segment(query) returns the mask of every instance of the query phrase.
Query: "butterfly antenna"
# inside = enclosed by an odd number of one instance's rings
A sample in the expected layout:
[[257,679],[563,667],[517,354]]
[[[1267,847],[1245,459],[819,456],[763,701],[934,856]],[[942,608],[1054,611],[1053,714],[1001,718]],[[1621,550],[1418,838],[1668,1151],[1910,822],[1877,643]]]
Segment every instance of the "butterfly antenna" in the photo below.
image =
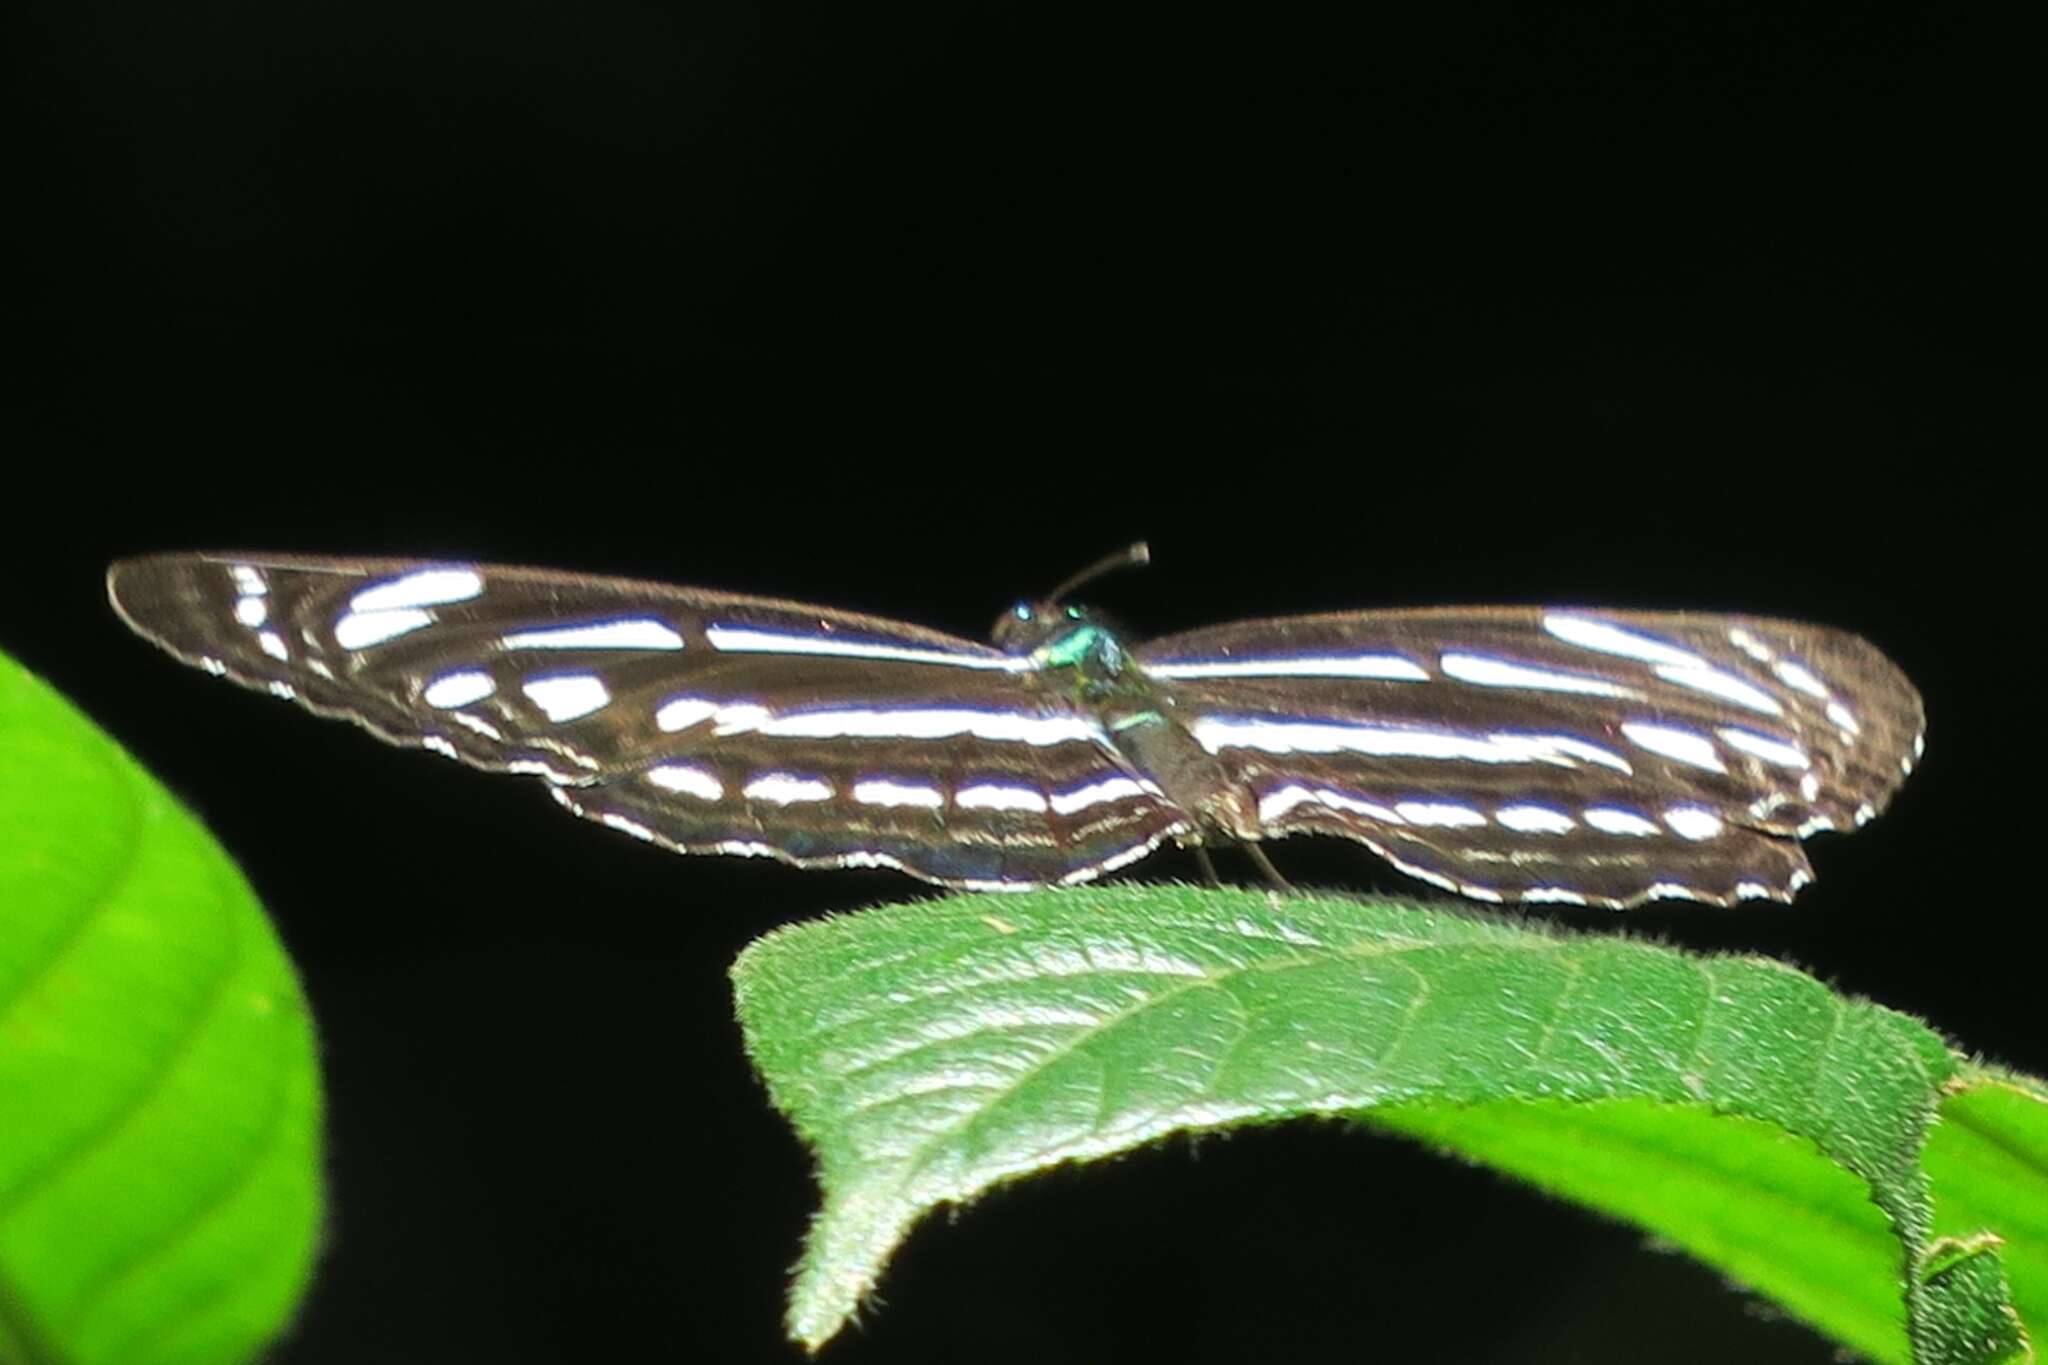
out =
[[1056,603],[1066,598],[1069,594],[1097,578],[1122,568],[1149,565],[1150,554],[1147,542],[1138,541],[1091,564],[1062,582],[1049,596],[1048,601]]

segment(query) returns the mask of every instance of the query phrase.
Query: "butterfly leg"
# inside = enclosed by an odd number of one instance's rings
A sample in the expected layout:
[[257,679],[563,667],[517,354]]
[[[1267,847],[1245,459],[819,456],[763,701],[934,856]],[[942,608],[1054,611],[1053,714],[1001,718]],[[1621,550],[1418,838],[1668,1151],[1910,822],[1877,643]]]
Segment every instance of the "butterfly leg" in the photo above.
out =
[[1246,841],[1242,846],[1271,887],[1281,892],[1291,894],[1295,891],[1291,884],[1282,876],[1258,843]]
[[1192,850],[1203,875],[1204,884],[1211,888],[1219,888],[1222,884],[1206,848],[1199,844],[1193,844]]

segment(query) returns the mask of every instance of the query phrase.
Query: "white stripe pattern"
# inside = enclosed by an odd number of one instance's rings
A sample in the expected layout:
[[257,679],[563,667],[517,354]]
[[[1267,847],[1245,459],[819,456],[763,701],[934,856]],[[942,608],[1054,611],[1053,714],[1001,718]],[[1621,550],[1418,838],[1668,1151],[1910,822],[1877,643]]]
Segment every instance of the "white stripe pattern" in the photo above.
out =
[[1585,823],[1592,828],[1607,834],[1634,837],[1648,837],[1660,834],[1658,826],[1641,814],[1618,807],[1588,807],[1582,813]]
[[821,779],[779,772],[770,772],[754,776],[743,789],[743,795],[748,799],[786,805],[827,800],[833,795],[833,788]]
[[1478,827],[1488,824],[1486,816],[1477,810],[1457,803],[1436,801],[1405,801],[1396,803],[1394,808],[1406,821],[1419,826],[1461,827]]
[[717,801],[724,797],[724,785],[711,771],[692,765],[667,763],[657,765],[647,770],[646,777],[651,783],[668,791],[689,795],[705,801]]
[[1260,798],[1259,815],[1262,823],[1269,823],[1305,804],[1319,804],[1332,809],[1359,815],[1391,825],[1406,824],[1403,817],[1394,810],[1333,789],[1296,784],[1290,784],[1267,793]]
[[1560,612],[1547,612],[1543,618],[1543,626],[1548,633],[1569,643],[1597,652],[1680,668],[1706,668],[1708,663],[1697,655],[1657,638],[1628,630],[1610,623]]
[[1780,660],[1773,665],[1773,672],[1785,684],[1818,700],[1827,701],[1833,699],[1830,691],[1804,666],[1792,660]]
[[1492,764],[1535,762],[1574,768],[1583,760],[1629,773],[1633,768],[1622,756],[1573,736],[1506,732],[1479,734],[1430,729],[1287,719],[1203,716],[1191,728],[1192,736],[1212,754],[1231,748],[1247,748],[1276,754],[1353,752],[1378,756],[1462,760]]
[[[482,578],[472,570],[459,568],[439,568],[416,571],[372,586],[352,595],[347,610],[336,620],[333,631],[336,644],[353,651],[381,644],[433,624],[434,617],[421,608],[470,600],[483,592]],[[261,577],[256,575],[256,587],[262,588]]]
[[563,674],[530,679],[521,684],[521,691],[540,708],[551,722],[561,723],[581,718],[597,711],[609,704],[612,695],[601,679],[592,674]]
[[1495,820],[1504,827],[1521,833],[1564,834],[1576,828],[1576,822],[1563,812],[1547,807],[1531,804],[1518,804],[1502,807],[1495,812]]
[[1804,751],[1789,743],[1737,727],[1722,727],[1716,731],[1720,739],[1730,747],[1762,759],[1774,765],[1796,771],[1805,771],[1810,765],[1810,759]]
[[1646,722],[1625,722],[1619,727],[1626,738],[1643,749],[1703,770],[1720,773],[1726,771],[1711,741],[1707,737],[1688,730]]
[[1036,747],[1073,742],[1108,743],[1107,733],[1096,719],[1077,715],[1048,715],[958,707],[894,708],[845,707],[778,713],[753,705],[718,707],[715,717],[715,733],[721,736],[748,733],[793,738],[944,739],[966,735],[993,742],[1017,742]]
[[429,705],[439,709],[451,709],[466,706],[494,695],[497,685],[489,673],[474,668],[448,672],[437,677],[422,691],[422,697]]
[[977,652],[955,651],[926,646],[902,645],[838,635],[818,635],[717,624],[706,627],[707,642],[722,652],[829,656],[928,664],[971,669],[1013,672],[1029,671],[1035,666],[1027,656],[1005,655],[992,650]]
[[1697,841],[1715,838],[1723,832],[1723,823],[1713,812],[1698,806],[1675,806],[1664,811],[1664,821],[1675,833],[1688,840]]
[[370,613],[449,604],[475,599],[483,590],[482,578],[471,569],[443,567],[418,570],[370,587],[355,594],[350,598],[349,611],[356,613]]
[[632,618],[514,632],[501,637],[500,644],[506,649],[618,649],[676,651],[685,648],[684,638],[666,623],[649,618]]
[[434,619],[426,610],[413,608],[391,610],[346,612],[336,622],[333,632],[336,643],[345,649],[358,650],[384,643],[432,624]]
[[1176,680],[1230,677],[1343,677],[1399,681],[1429,681],[1429,672],[1406,657],[1385,652],[1342,656],[1265,656],[1245,658],[1183,659],[1148,661],[1143,670],[1153,677]]
[[1049,803],[1053,812],[1062,815],[1069,815],[1095,805],[1104,804],[1134,796],[1142,796],[1156,793],[1158,789],[1149,783],[1143,783],[1128,777],[1116,776],[1051,794]]
[[1728,701],[1768,715],[1782,715],[1782,708],[1776,699],[1746,681],[1711,666],[1689,667],[1659,665],[1654,669],[1658,676],[1679,686]]
[[859,803],[884,807],[912,807],[935,809],[942,807],[946,798],[941,790],[928,784],[901,782],[892,779],[876,778],[857,781],[852,790],[854,800]]
[[954,801],[957,807],[964,810],[1014,811],[1044,814],[1049,808],[1046,796],[1036,789],[1020,785],[986,782],[961,787],[955,792]]
[[1472,685],[1558,692],[1639,700],[1644,698],[1640,691],[1599,678],[1561,672],[1475,654],[1447,652],[1440,656],[1440,665],[1446,676]]

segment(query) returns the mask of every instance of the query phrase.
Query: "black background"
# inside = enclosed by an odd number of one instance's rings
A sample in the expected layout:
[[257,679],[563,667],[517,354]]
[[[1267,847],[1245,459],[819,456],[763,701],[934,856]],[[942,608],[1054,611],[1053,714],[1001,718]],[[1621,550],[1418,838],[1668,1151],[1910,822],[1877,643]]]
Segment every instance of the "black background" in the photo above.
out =
[[[2044,285],[2035,55],[1991,15],[1597,7],[1161,11],[987,4],[193,4],[45,0],[17,9],[0,303],[5,312],[0,643],[70,694],[195,806],[246,867],[301,967],[324,1039],[333,1206],[319,1281],[278,1361],[782,1360],[778,1301],[812,1198],[806,1160],[741,1059],[724,969],[747,940],[780,921],[919,892],[896,877],[667,856],[559,815],[529,783],[485,778],[210,682],[129,638],[105,608],[99,577],[113,555],[186,546],[424,554],[545,563],[826,601],[978,635],[1005,603],[1142,534],[1157,564],[1092,593],[1146,635],[1236,616],[1488,598],[1730,608],[1830,620],[1875,638],[1923,685],[1932,719],[1928,762],[1878,825],[1813,848],[1821,880],[1792,907],[1558,915],[1569,923],[1778,955],[1931,1021],[1991,1058],[2048,1069],[2030,948],[2038,913],[2038,493]],[[1638,1238],[1480,1172],[1332,1124],[1188,1141],[1015,1188],[919,1230],[836,1360],[1827,1361],[1827,1345]],[[1282,863],[1307,879],[1411,889],[1359,849],[1282,846]],[[1141,875],[1189,875],[1176,854]]]

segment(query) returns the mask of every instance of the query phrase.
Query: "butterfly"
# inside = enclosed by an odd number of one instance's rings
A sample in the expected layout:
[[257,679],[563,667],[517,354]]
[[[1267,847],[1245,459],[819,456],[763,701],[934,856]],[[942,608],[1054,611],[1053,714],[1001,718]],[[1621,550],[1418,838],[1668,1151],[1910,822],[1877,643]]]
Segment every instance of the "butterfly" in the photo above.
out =
[[1882,810],[1922,752],[1923,703],[1901,670],[1865,640],[1839,629],[1743,615],[1525,606],[1423,608],[1256,619],[1134,644],[1068,594],[1102,571],[1148,558],[1140,544],[1003,613],[987,645],[893,620],[790,601],[542,569],[452,562],[228,553],[167,554],[119,561],[109,570],[110,599],[128,625],[184,662],[485,770],[535,775],[568,811],[679,852],[766,855],[799,866],[884,866],[953,888],[1014,889],[1083,882],[1130,864],[1169,840],[1200,847],[1312,832],[1354,839],[1417,879],[1481,901],[1626,906],[1653,898],[1789,900],[1813,875],[1799,841],[1818,831],[1856,828]]

